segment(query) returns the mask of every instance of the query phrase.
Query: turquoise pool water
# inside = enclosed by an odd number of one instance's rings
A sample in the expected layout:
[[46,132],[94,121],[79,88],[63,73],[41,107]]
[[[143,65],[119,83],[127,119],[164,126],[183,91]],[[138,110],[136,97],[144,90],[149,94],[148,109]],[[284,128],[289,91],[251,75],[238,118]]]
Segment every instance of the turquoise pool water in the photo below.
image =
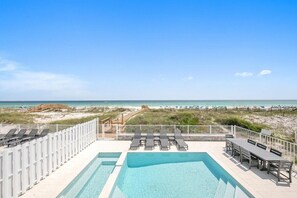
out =
[[98,198],[109,176],[112,172],[121,153],[99,153],[96,158],[91,161],[67,187],[60,193],[59,198],[71,198],[75,197],[80,198]]
[[123,197],[136,198],[143,197],[141,198],[156,197],[160,198],[175,197],[182,197],[221,198],[237,198],[252,197],[240,184],[206,153],[191,153],[188,152],[184,153],[128,153],[127,157],[114,186],[111,197],[116,198]]

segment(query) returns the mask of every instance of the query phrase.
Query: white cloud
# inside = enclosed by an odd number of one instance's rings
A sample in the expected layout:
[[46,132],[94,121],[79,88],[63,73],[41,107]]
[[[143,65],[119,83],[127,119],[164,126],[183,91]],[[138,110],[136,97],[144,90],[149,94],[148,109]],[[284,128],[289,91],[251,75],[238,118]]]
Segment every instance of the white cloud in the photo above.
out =
[[61,90],[69,91],[69,89],[79,89],[83,86],[84,82],[72,76],[68,75],[51,73],[49,72],[42,72],[22,71],[15,71],[17,72],[13,72],[10,78],[5,80],[1,80],[0,83],[0,87],[3,89],[16,89],[24,91],[33,91],[31,90],[40,91],[63,91]]
[[234,74],[236,75],[234,76],[245,77],[243,78],[248,77],[254,76],[253,75],[253,73],[251,72],[240,72],[242,73],[238,72]]
[[269,75],[273,72],[270,70],[263,70],[257,75],[260,76]]
[[[89,91],[87,82],[82,80],[78,77],[73,75],[67,74],[62,74],[50,72],[39,71],[19,70],[14,61],[9,61],[5,60],[3,65],[3,59],[1,59],[2,66],[0,71],[6,71],[2,75],[0,82],[0,90],[2,96],[8,95],[12,95],[18,97],[13,100],[21,100],[23,97],[30,98],[30,95],[37,97],[31,99],[48,99],[52,100],[59,99],[78,99],[91,97],[92,93]],[[1,96],[0,99],[4,99]],[[11,63],[13,64],[6,64]]]
[[195,79],[191,76],[188,76],[187,79],[188,80],[192,80]]
[[18,63],[17,62],[4,59],[1,56],[0,59],[0,72],[13,71],[17,69],[18,65]]

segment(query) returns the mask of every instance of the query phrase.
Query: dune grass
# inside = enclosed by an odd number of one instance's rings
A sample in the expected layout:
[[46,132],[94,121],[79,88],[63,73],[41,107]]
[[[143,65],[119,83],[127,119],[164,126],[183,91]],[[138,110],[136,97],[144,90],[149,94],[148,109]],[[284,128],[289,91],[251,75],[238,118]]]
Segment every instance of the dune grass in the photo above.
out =
[[16,112],[3,112],[5,113],[0,113],[0,123],[7,124],[11,124],[15,123],[22,124],[28,124],[33,123],[33,115],[24,113]]
[[103,115],[88,116],[88,117],[72,119],[60,120],[52,122],[50,123],[53,124],[69,125],[73,125],[83,123],[92,120],[96,118],[99,118],[99,120],[102,120],[110,117],[111,118],[113,119],[117,117],[121,112],[117,111],[110,111],[112,112],[108,112],[101,114]]

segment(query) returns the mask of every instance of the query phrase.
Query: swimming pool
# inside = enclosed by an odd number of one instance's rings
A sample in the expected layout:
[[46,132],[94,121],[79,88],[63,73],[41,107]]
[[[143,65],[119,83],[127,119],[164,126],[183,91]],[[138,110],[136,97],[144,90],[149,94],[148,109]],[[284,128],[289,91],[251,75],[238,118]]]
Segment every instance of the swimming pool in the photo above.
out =
[[117,179],[113,187],[113,191],[111,197],[115,198],[122,197],[136,198],[141,197],[145,198],[148,197],[201,197],[205,198],[222,197],[231,198],[252,197],[252,195],[247,191],[229,174],[214,160],[206,153],[164,153],[160,152],[156,153],[138,153],[128,153]]
[[98,198],[109,176],[112,172],[121,153],[99,153],[79,174],[59,195],[58,198],[71,198],[75,197],[80,198],[90,197]]

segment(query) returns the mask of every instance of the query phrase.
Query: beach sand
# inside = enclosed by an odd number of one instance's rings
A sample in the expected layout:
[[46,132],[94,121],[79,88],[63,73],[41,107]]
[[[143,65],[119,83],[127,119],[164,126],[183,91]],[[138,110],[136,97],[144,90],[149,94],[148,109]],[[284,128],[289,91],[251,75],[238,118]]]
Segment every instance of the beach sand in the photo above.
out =
[[36,115],[38,115],[34,117],[34,122],[37,123],[50,123],[55,121],[72,119],[76,119],[88,117],[93,116],[100,115],[103,113],[91,113],[81,112],[77,113],[67,112],[36,112],[31,114]]

